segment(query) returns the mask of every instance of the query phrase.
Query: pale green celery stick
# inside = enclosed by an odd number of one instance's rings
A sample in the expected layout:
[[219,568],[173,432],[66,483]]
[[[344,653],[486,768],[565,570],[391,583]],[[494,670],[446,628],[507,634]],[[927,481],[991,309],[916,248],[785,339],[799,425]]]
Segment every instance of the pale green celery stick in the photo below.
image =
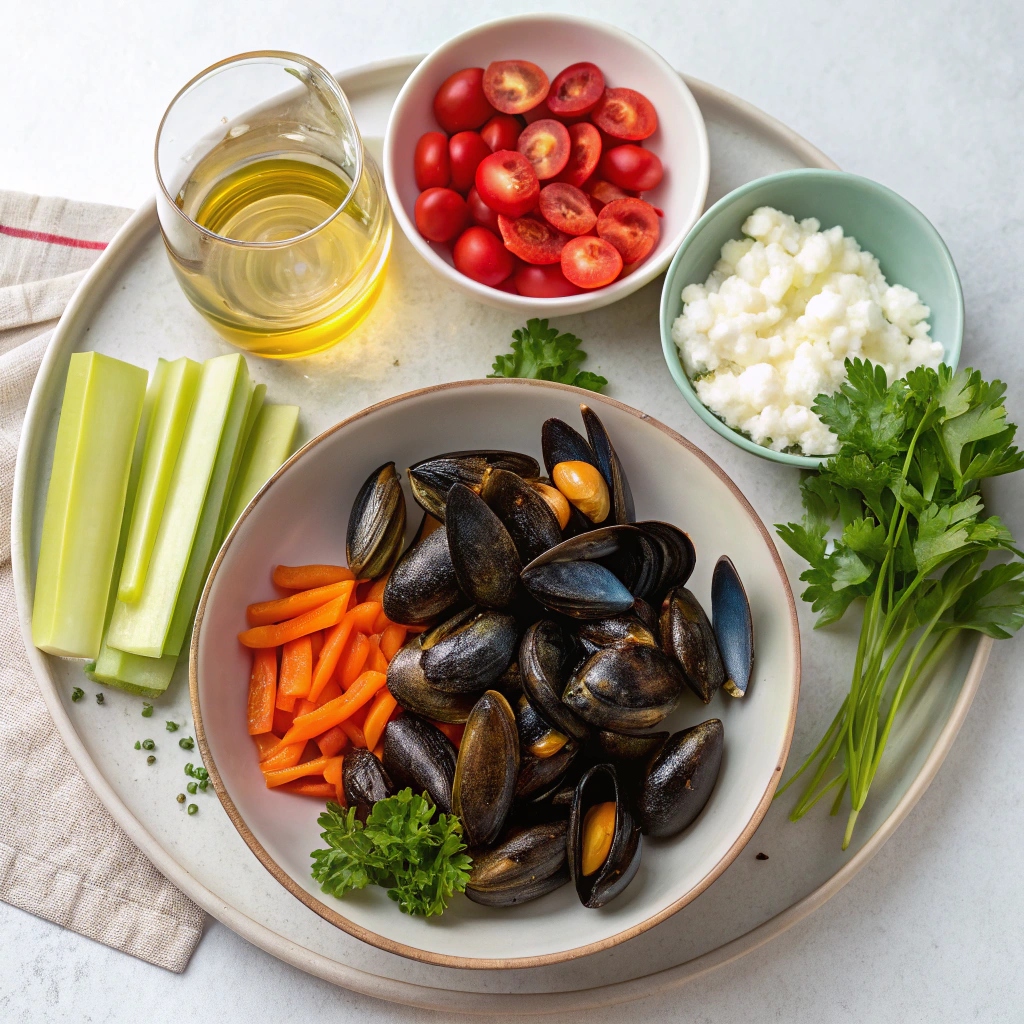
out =
[[300,409],[296,406],[284,405],[264,405],[246,447],[225,521],[225,533],[231,529],[244,509],[263,485],[280,467],[292,453]]
[[32,626],[33,644],[52,655],[94,659],[101,644],[134,449],[146,394],[148,374],[142,369],[93,351],[71,355],[46,502],[36,580]]
[[199,386],[176,463],[142,593],[138,601],[132,604],[117,600],[107,636],[108,645],[129,653],[154,658],[161,657],[190,557],[226,427],[233,411],[237,411],[234,396],[241,386],[247,407],[249,381],[245,362],[240,353],[212,358],[203,364]]
[[199,363],[184,357],[169,363],[161,360],[157,372],[164,374],[164,383],[153,414],[152,425],[147,437],[137,493],[131,506],[130,529],[116,597],[128,603],[136,602],[141,594],[182,440],[198,386],[201,368]]
[[[240,444],[236,447],[235,458],[232,465],[226,495],[228,499],[232,495],[244,455],[255,424],[264,404],[266,392],[266,384],[255,385],[243,432],[240,438]],[[216,544],[218,548],[231,524],[226,524],[227,515],[229,508],[229,500],[225,500],[222,506],[220,520],[218,524],[216,536]]]
[[95,681],[116,687],[127,692],[146,697],[161,697],[171,682],[178,660],[177,656],[164,656],[160,658],[142,657],[117,650],[104,644],[96,662],[86,669],[86,674]]

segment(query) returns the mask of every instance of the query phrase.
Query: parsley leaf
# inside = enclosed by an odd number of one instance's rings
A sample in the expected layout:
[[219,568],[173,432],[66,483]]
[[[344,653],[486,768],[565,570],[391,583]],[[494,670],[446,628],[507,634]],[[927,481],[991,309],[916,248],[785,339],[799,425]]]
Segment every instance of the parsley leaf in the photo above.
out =
[[559,334],[557,329],[548,327],[548,319],[531,318],[524,327],[513,331],[512,353],[495,357],[490,377],[538,379],[568,384],[599,393],[608,383],[605,378],[589,371],[580,371],[579,367],[586,358],[586,353],[579,349],[582,340],[570,333]]

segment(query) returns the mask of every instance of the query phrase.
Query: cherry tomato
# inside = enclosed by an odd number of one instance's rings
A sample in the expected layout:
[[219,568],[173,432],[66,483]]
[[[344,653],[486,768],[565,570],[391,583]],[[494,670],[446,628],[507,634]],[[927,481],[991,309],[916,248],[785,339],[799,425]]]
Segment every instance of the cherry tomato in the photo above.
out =
[[485,204],[474,186],[469,192],[466,200],[470,217],[474,223],[487,228],[497,233],[499,232],[498,219],[498,214]]
[[451,187],[460,192],[465,193],[473,186],[476,169],[482,159],[490,154],[491,150],[479,133],[471,131],[464,131],[455,134],[448,141],[451,172]]
[[634,144],[625,144],[606,151],[600,161],[600,173],[607,180],[623,189],[638,191],[647,191],[655,188],[663,179],[663,168],[660,159],[652,152]]
[[596,229],[599,237],[611,243],[619,252],[625,265],[635,263],[646,258],[656,245],[660,234],[660,228],[656,211],[649,203],[637,198],[616,199],[603,207],[596,221]]
[[484,72],[482,86],[485,97],[494,108],[506,114],[521,114],[540,104],[548,94],[549,81],[544,71],[536,64],[523,60],[493,61]]
[[466,202],[460,194],[449,188],[434,187],[426,190],[419,195],[415,203],[414,216],[417,228],[424,237],[433,242],[446,242],[454,238],[466,224],[469,214]]
[[421,191],[430,188],[448,186],[450,179],[450,166],[447,136],[443,132],[431,131],[421,136],[416,145],[414,156],[414,173],[417,186]]
[[495,234],[480,226],[471,226],[457,239],[453,251],[454,266],[462,273],[480,283],[493,287],[498,286],[509,277],[515,267],[512,255]]
[[480,130],[480,134],[492,152],[503,150],[515,150],[519,135],[522,130],[522,126],[519,120],[511,115],[497,114],[488,120]]
[[515,151],[499,151],[484,158],[476,168],[475,185],[480,197],[492,210],[510,217],[519,217],[533,209],[539,196],[539,181],[531,164],[523,155]]
[[542,180],[554,177],[564,169],[569,160],[571,145],[569,132],[565,126],[553,119],[542,119],[529,124],[520,134],[517,145],[518,151],[530,161],[538,178]]
[[553,114],[575,116],[587,114],[595,107],[600,100],[605,88],[604,76],[597,66],[589,62],[581,62],[569,66],[557,75],[551,85],[547,99],[547,104]]
[[559,262],[561,251],[570,237],[560,232],[544,221],[528,216],[513,219],[499,214],[499,227],[502,238],[507,248],[516,256],[530,264],[554,264]]
[[607,89],[590,115],[594,124],[608,134],[617,138],[633,141],[637,141],[647,138],[655,132],[658,126],[658,118],[654,107],[648,99],[640,93],[626,88]]
[[582,186],[595,170],[601,156],[601,140],[597,129],[586,121],[569,126],[568,131],[571,145],[569,159],[558,180],[577,187]]
[[466,68],[451,75],[440,87],[434,97],[433,108],[436,119],[443,129],[450,134],[479,128],[495,112],[483,93],[482,82],[484,72],[483,68]]
[[513,279],[519,294],[530,297],[543,298],[563,297],[583,293],[584,290],[568,281],[564,275],[559,264],[527,265],[516,271]]
[[583,184],[583,191],[602,206],[619,199],[623,199],[633,197],[631,193],[607,181],[594,177]]
[[597,216],[591,206],[588,195],[580,189],[562,182],[555,182],[544,187],[540,192],[539,203],[540,213],[553,227],[570,235],[579,235],[586,234],[595,226]]
[[520,115],[526,121],[527,126],[538,120],[546,119],[550,119],[554,117],[545,99],[536,106]]
[[580,236],[570,240],[563,248],[560,261],[563,274],[572,283],[582,288],[592,289],[608,285],[618,276],[623,266],[622,257],[612,244],[600,238],[591,236]]

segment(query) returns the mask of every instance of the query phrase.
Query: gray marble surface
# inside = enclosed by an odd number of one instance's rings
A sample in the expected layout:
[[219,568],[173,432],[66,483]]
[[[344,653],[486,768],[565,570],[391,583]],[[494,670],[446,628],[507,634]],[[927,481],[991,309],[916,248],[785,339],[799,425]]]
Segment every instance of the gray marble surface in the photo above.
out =
[[[990,2],[968,9],[949,3],[831,5],[806,3],[682,5],[653,1],[640,8],[591,1],[585,11],[628,28],[657,47],[674,65],[736,93],[789,123],[846,168],[869,175],[899,190],[933,219],[949,244],[963,279],[967,309],[966,360],[1011,382],[1011,414],[1019,420],[1022,359],[1014,322],[1024,206],[1020,191],[1024,15],[1019,4]],[[645,1020],[817,1022],[858,1017],[865,1020],[1016,1021],[1024,1014],[1021,935],[1024,906],[1024,786],[1018,769],[1024,711],[1018,642],[999,644],[966,725],[936,781],[898,833],[850,886],[808,920],[744,959],[665,997],[589,1014],[594,1021],[617,1020],[626,1012]],[[0,6],[6,54],[0,65],[0,186],[126,205],[139,204],[151,191],[151,139],[166,100],[196,70],[229,53],[265,47],[297,49],[335,69],[432,47],[455,31],[510,9],[483,0],[438,11],[412,3],[380,4],[372,13],[349,2],[309,0],[300,7],[236,0],[168,5],[5,0]],[[0,1021],[246,1020],[250,1018],[412,1021],[440,1017],[355,996],[295,971],[213,923],[185,975],[175,977],[0,904]],[[1024,484],[1006,481],[995,496],[1019,536],[1024,532]]]

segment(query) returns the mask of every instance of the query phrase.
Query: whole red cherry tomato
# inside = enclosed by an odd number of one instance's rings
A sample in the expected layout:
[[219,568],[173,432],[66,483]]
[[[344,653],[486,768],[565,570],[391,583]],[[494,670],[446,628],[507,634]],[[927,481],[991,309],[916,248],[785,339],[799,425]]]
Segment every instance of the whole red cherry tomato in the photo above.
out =
[[472,226],[462,233],[456,242],[453,251],[454,265],[459,271],[477,282],[493,287],[497,287],[510,276],[514,268],[513,256],[505,247],[497,236],[485,228],[478,226]]
[[443,132],[432,131],[423,134],[417,142],[414,154],[414,173],[417,186],[421,191],[433,187],[447,187],[450,181],[450,168],[448,138]]
[[473,185],[477,167],[482,160],[492,152],[479,133],[471,131],[464,131],[455,134],[448,141],[451,175],[451,187],[460,192],[466,193]]
[[495,112],[484,95],[482,84],[484,68],[466,68],[455,73],[443,82],[434,97],[433,108],[436,119],[443,129],[450,134],[479,128]]
[[522,128],[520,121],[514,116],[505,114],[498,114],[488,120],[480,130],[480,134],[493,153],[501,150],[515,150],[518,138]]
[[621,188],[636,191],[646,191],[656,188],[663,179],[663,166],[657,155],[637,145],[631,143],[615,147],[605,152],[600,161],[599,171],[602,177]]
[[564,275],[559,264],[549,264],[547,265],[526,265],[517,270],[513,278],[519,294],[530,297],[545,298],[564,297],[583,293],[584,290],[568,281]]
[[484,158],[476,168],[475,185],[481,198],[491,209],[510,217],[519,217],[533,209],[536,204],[540,190],[538,178],[530,162],[521,154],[515,151],[499,151]]
[[499,233],[498,214],[483,202],[475,187],[469,190],[466,200],[470,216],[474,223],[489,229],[496,233]]
[[433,242],[446,242],[458,235],[468,220],[468,209],[464,198],[452,189],[436,187],[425,190],[420,194],[415,203],[414,216],[417,228],[424,237]]

